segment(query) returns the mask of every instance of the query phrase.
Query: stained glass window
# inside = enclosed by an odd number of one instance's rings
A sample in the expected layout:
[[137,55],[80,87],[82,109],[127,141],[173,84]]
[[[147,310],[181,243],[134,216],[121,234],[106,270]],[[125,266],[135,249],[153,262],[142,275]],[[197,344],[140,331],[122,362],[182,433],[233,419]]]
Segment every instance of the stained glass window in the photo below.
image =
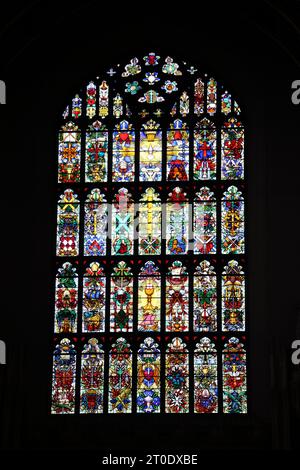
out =
[[181,261],[174,261],[170,267],[166,277],[166,330],[174,332],[183,332],[188,330],[189,324],[189,289],[188,291],[189,283],[188,274],[186,268]]
[[168,346],[166,352],[166,370],[165,372],[166,390],[165,394],[166,398],[166,403],[165,405],[167,413],[187,413],[189,410],[189,363],[188,350],[183,342],[181,338],[175,337]]
[[58,202],[57,219],[57,250],[56,252],[57,256],[70,256],[74,257],[79,255],[79,215],[80,211],[79,200],[77,196],[72,189],[67,189],[60,197]]
[[216,161],[216,148],[217,134],[215,124],[206,118],[196,124],[194,132],[194,178],[197,180],[211,180],[216,179],[217,162]]
[[84,208],[84,256],[104,256],[106,253],[107,221],[108,217],[108,210],[105,197],[98,188],[96,188],[91,190],[90,194],[87,196]]
[[187,181],[189,173],[189,132],[186,127],[185,123],[178,119],[171,124],[170,129],[167,134],[167,179],[170,181]]
[[105,331],[106,284],[106,277],[103,269],[98,262],[93,261],[86,269],[83,279],[83,289],[82,312],[82,332],[101,332]]
[[244,253],[244,199],[241,190],[240,192],[236,186],[230,186],[224,193],[222,200],[222,253],[227,254],[240,254]]
[[194,357],[194,407],[196,413],[217,413],[218,409],[218,369],[217,365],[218,361],[217,356],[217,351],[214,342],[213,344],[209,338],[203,337],[196,346]]
[[221,166],[222,168],[222,179],[227,180],[232,180],[243,179],[244,175],[244,130],[242,124],[236,118],[232,118],[225,122],[222,128],[222,150],[221,154],[222,162]]
[[76,351],[73,345],[68,338],[64,338],[57,344],[53,353],[53,368],[52,391],[52,414],[67,414],[74,413],[75,409],[75,391],[76,369]]
[[138,290],[139,299],[138,300],[138,331],[160,331],[161,298],[161,280],[159,270],[153,261],[147,261],[141,269],[138,280],[139,285]]
[[109,356],[109,413],[129,413],[132,409],[132,353],[129,345],[124,338],[120,337],[116,341],[112,346]]
[[135,133],[132,127],[133,126],[126,121],[122,121],[119,125],[118,123],[113,133],[113,143],[112,166],[112,180],[116,182],[123,182],[134,181],[135,167]]
[[131,270],[123,260],[115,267],[111,277],[111,286],[110,293],[111,291],[110,314],[110,330],[116,332],[133,331],[133,278]]
[[53,307],[54,342],[50,352],[53,363],[52,390],[52,413],[100,414],[107,413],[194,413],[198,415],[222,413],[237,414],[247,412],[247,372],[246,349],[248,355],[246,298],[247,274],[247,252],[245,226],[246,187],[245,182],[245,135],[243,112],[236,97],[215,77],[201,73],[202,66],[159,55],[152,51],[101,71],[101,75],[77,88],[61,111],[62,121],[58,131],[57,217]]
[[95,121],[92,125],[90,125],[86,134],[86,143],[85,166],[85,178],[87,182],[100,182],[107,181],[108,147],[108,133],[104,124],[99,121]]
[[55,333],[73,333],[77,331],[77,321],[78,299],[78,275],[75,267],[70,263],[66,261],[58,271],[56,277],[56,291],[55,314]]
[[80,412],[84,414],[91,413],[102,413],[103,411],[104,374],[104,352],[100,345],[98,345],[98,339],[92,338],[84,345],[81,356],[81,380],[80,403]]
[[156,124],[155,121],[151,120],[144,124],[143,124],[140,137],[140,170],[139,177],[140,181],[160,181],[162,177],[162,133],[159,127],[159,124]]
[[245,327],[245,279],[243,269],[236,260],[231,260],[224,268],[222,276],[222,325],[223,331],[244,331]]
[[213,266],[211,266],[210,262],[203,260],[197,267],[194,276],[194,331],[196,332],[217,331],[217,277]]
[[61,183],[76,182],[80,182],[80,172],[81,150],[81,133],[77,125],[72,122],[68,122],[63,125],[59,134],[59,145],[58,164],[59,168],[58,175],[58,181]]
[[217,211],[216,200],[213,191],[212,193],[208,187],[201,187],[194,200],[194,223],[193,227],[194,239],[194,254],[215,254],[217,251]]
[[114,197],[112,208],[112,255],[133,255],[134,226],[134,205],[131,195],[126,188],[121,188]]
[[166,246],[166,253],[175,255],[182,254],[186,254],[188,250],[189,226],[189,206],[186,193],[179,187],[175,187],[169,194],[166,210],[166,227],[167,231]]
[[139,209],[139,255],[161,255],[161,242],[162,238],[161,233],[162,228],[161,224],[162,222],[162,208],[160,196],[155,191],[155,189],[150,187],[146,189],[140,200]]
[[224,346],[222,363],[223,361],[223,409],[224,413],[247,413],[246,384],[246,352],[242,343],[235,337],[231,337]]
[[156,413],[160,412],[161,398],[160,379],[161,356],[158,344],[150,336],[144,340],[138,351],[137,380],[137,411],[141,413]]

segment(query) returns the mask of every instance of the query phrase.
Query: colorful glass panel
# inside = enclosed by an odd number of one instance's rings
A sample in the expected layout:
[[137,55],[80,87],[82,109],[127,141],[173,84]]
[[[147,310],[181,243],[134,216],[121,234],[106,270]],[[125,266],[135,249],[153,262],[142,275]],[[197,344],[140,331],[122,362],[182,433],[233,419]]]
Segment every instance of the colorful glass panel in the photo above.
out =
[[108,209],[105,197],[98,188],[94,188],[87,197],[84,206],[84,256],[104,256],[106,252],[107,225],[108,215]]
[[71,414],[75,412],[75,391],[76,369],[76,351],[73,344],[71,344],[70,340],[64,337],[55,348],[53,355],[53,367],[52,390],[52,406],[51,410],[52,414]]
[[59,135],[58,164],[58,183],[72,183],[80,181],[80,171],[81,149],[81,134],[79,128],[74,123],[70,122],[62,126]]
[[207,86],[207,113],[211,116],[212,116],[216,113],[217,105],[217,83],[215,79],[212,78],[208,81]]
[[209,338],[204,337],[197,343],[194,355],[194,409],[195,413],[205,413],[209,414],[218,412],[218,386],[217,355],[217,351],[214,342],[213,344]]
[[238,338],[232,337],[228,341],[224,346],[222,358],[223,358],[223,413],[230,414],[247,413],[247,384],[246,361],[246,352],[243,345]]
[[139,181],[160,181],[162,177],[162,133],[159,127],[159,124],[155,123],[155,121],[151,120],[144,124],[140,133],[140,166]]
[[199,116],[204,113],[204,85],[203,81],[199,78],[198,78],[194,86],[194,113],[198,116]]
[[244,129],[241,122],[234,118],[230,118],[224,125],[222,129],[221,146],[221,176],[223,180],[235,180],[244,178]]
[[139,205],[139,255],[161,255],[161,235],[162,209],[161,200],[153,188],[147,188],[144,194],[142,194]]
[[77,322],[78,300],[78,276],[76,270],[70,262],[66,262],[58,270],[56,277],[56,291],[55,314],[55,327],[54,329],[55,333],[73,333],[77,331]]
[[81,379],[80,402],[80,412],[83,414],[98,414],[103,412],[103,408],[104,376],[104,352],[98,344],[98,340],[92,337],[84,346],[81,357]]
[[100,118],[105,118],[109,113],[109,87],[106,81],[102,81],[102,82],[99,87],[99,114]]
[[108,151],[108,133],[105,126],[99,121],[96,121],[88,127],[88,131],[86,133],[86,141],[85,164],[85,181],[93,183],[96,182],[102,182],[107,181]]
[[133,331],[133,277],[130,269],[124,261],[122,261],[117,264],[111,277],[110,311],[110,331],[117,332],[129,332]]
[[82,322],[82,332],[105,332],[105,311],[106,289],[106,278],[103,270],[100,266],[98,262],[92,262],[86,270],[83,279],[83,303],[82,311],[83,315]]
[[223,331],[243,331],[245,328],[245,278],[243,269],[236,260],[231,260],[224,268],[222,279],[222,327]]
[[91,81],[87,86],[86,93],[86,114],[91,120],[96,114],[96,101],[97,89],[95,83]]
[[113,201],[112,210],[112,255],[132,255],[134,246],[133,242],[134,240],[134,204],[131,195],[126,188],[121,188],[115,196]]
[[60,197],[58,202],[57,219],[57,235],[56,252],[57,256],[78,256],[79,252],[79,201],[74,193],[72,189],[66,189]]
[[167,233],[166,246],[166,253],[168,254],[175,255],[186,254],[188,250],[188,242],[189,236],[188,232],[189,228],[189,206],[186,194],[181,188],[175,187],[169,195],[166,207],[166,229]]
[[166,353],[166,361],[165,380],[166,384],[165,389],[165,409],[166,413],[187,413],[189,410],[189,366],[188,351],[181,338],[175,337],[168,346]]
[[215,254],[217,251],[217,224],[216,201],[214,194],[208,187],[202,187],[194,199],[194,223],[193,227],[194,239],[194,254]]
[[183,332],[188,330],[189,324],[189,292],[188,288],[189,284],[188,274],[186,269],[180,261],[174,261],[170,267],[166,277],[166,330],[173,332]]
[[230,186],[224,194],[222,201],[222,254],[244,254],[244,200],[241,191],[240,192],[236,186]]
[[159,413],[161,400],[160,393],[160,367],[161,357],[158,345],[152,338],[146,338],[140,346],[137,357],[137,413]]
[[176,120],[171,124],[170,129],[167,133],[167,179],[170,181],[187,181],[189,177],[189,132],[186,127],[186,124],[180,120]]
[[131,125],[127,121],[123,121],[117,125],[113,133],[113,152],[112,161],[113,159],[112,168],[112,180],[115,182],[125,182],[134,181],[134,174],[135,170],[134,167],[135,145],[135,133]]
[[118,338],[112,346],[109,357],[109,404],[108,409],[109,413],[130,413],[132,410],[132,353],[129,345],[124,338]]
[[203,260],[197,267],[194,276],[194,332],[204,332],[217,331],[217,279],[214,268],[209,261]]
[[161,294],[161,281],[158,267],[157,267],[153,261],[147,261],[141,269],[138,280],[138,331],[160,331]]
[[216,146],[217,134],[215,124],[205,118],[200,122],[196,124],[194,131],[194,180],[216,180]]

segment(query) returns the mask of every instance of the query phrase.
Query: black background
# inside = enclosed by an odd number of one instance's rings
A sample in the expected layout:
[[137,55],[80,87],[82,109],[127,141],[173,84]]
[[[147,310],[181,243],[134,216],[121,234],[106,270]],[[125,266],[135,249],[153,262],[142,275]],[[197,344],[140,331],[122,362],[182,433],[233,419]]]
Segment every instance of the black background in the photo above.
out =
[[[110,450],[145,451],[227,449],[296,449],[299,444],[300,400],[300,370],[291,363],[291,341],[300,338],[299,257],[299,109],[291,100],[291,83],[300,78],[300,37],[299,2],[244,2],[219,5],[215,2],[186,2],[107,4],[94,1],[79,3],[64,1],[59,4],[37,1],[21,5],[11,4],[0,22],[1,76],[7,87],[7,104],[0,107],[1,129],[1,179],[2,287],[0,321],[0,338],[7,343],[7,366],[0,366],[0,443],[3,449],[94,450],[105,453]],[[56,192],[57,132],[62,111],[85,81],[104,74],[112,65],[152,51],[191,62],[202,71],[218,78],[235,96],[243,109],[247,128],[248,202],[248,258],[249,284],[248,313],[250,410],[247,416],[152,415],[148,416],[50,416],[50,405],[52,326],[52,305],[56,210]]]

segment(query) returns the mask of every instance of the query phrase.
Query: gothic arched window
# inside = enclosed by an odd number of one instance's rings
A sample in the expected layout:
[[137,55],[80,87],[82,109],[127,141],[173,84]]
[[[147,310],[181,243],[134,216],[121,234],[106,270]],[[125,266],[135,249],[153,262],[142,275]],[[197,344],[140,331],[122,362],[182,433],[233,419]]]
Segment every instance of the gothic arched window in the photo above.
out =
[[144,57],[131,59],[129,63],[111,68],[101,77],[87,83],[66,107],[58,134],[58,198],[57,206],[55,296],[53,301],[54,335],[53,351],[52,414],[95,413],[247,413],[245,249],[244,129],[241,110],[234,97],[215,79],[190,64],[150,53]]

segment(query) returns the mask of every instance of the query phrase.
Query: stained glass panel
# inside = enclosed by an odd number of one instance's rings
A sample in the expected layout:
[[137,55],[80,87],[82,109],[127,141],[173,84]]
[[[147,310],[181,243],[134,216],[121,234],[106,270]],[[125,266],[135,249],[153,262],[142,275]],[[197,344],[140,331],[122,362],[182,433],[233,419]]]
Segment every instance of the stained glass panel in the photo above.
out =
[[105,126],[100,121],[96,121],[88,127],[88,131],[86,133],[86,141],[85,164],[85,182],[102,182],[107,181],[108,150],[108,133]]
[[73,122],[69,122],[62,126],[59,135],[58,164],[58,183],[72,183],[80,181],[80,171],[81,149],[81,133],[78,127]]
[[243,269],[236,260],[231,260],[224,268],[222,279],[222,327],[223,331],[243,331],[245,328],[245,279]]
[[82,100],[78,94],[73,98],[72,103],[72,117],[75,119],[79,118],[81,116],[82,112]]
[[232,100],[231,95],[226,91],[222,94],[221,99],[221,112],[226,115],[228,115],[231,111]]
[[186,194],[180,187],[175,187],[169,195],[166,207],[166,228],[167,232],[166,247],[166,253],[174,255],[186,254],[188,250],[188,242],[189,236],[188,232],[189,228],[189,207]]
[[156,122],[151,120],[146,123],[142,125],[142,129],[140,133],[140,168],[139,181],[160,181],[162,177],[162,134],[161,130]]
[[113,133],[113,152],[112,161],[113,159],[112,168],[112,181],[119,182],[123,182],[134,181],[135,168],[134,167],[135,145],[135,133],[131,125],[127,121],[123,121],[117,125]]
[[221,164],[222,180],[235,180],[244,178],[244,130],[242,124],[236,118],[230,118],[224,125],[222,129],[222,139]]
[[73,345],[68,338],[64,338],[56,346],[53,355],[53,367],[52,390],[52,408],[51,410],[52,414],[71,414],[75,412],[75,391],[76,369],[76,351]]
[[105,118],[109,113],[109,87],[106,81],[102,81],[102,82],[99,87],[99,114],[100,118]]
[[78,300],[78,275],[75,267],[70,263],[66,261],[58,271],[56,277],[56,291],[55,314],[55,327],[54,329],[55,333],[73,333],[77,331],[77,322]]
[[194,86],[194,113],[198,116],[199,116],[204,113],[204,82],[199,78],[198,78]]
[[214,268],[209,261],[203,260],[197,267],[194,276],[194,332],[202,332],[217,331],[217,277]]
[[208,187],[202,187],[194,199],[194,224],[193,228],[194,236],[194,254],[215,254],[217,251],[217,219],[216,200],[213,191],[212,193]]
[[214,342],[213,344],[209,338],[204,337],[197,343],[194,355],[194,409],[195,413],[218,413],[218,382],[217,359],[217,351]]
[[167,133],[167,179],[170,181],[187,181],[189,176],[189,132],[186,127],[186,123],[184,123],[180,119],[173,121],[175,122],[170,125],[170,129]]
[[124,338],[118,338],[111,348],[109,362],[109,413],[130,413],[132,409],[132,353],[129,345]]
[[161,200],[153,188],[147,188],[144,194],[142,194],[139,205],[139,255],[161,255],[161,235],[162,209]]
[[135,210],[131,195],[126,188],[121,188],[115,196],[113,201],[112,210],[112,255],[132,255],[134,246],[134,218]]
[[212,180],[216,179],[216,146],[217,134],[215,124],[208,119],[204,118],[203,120],[196,124],[194,132],[194,180]]
[[91,190],[86,199],[84,207],[84,256],[104,256],[106,253],[107,225],[108,217],[108,209],[105,197],[101,193],[99,189],[96,188]]
[[236,186],[230,186],[224,194],[222,201],[222,254],[244,254],[244,200],[241,191],[240,192]]
[[92,262],[87,268],[84,274],[83,281],[83,305],[82,309],[83,315],[82,332],[105,332],[105,311],[106,289],[106,278],[103,269],[98,262]]
[[104,412],[103,411],[104,371],[104,352],[101,348],[102,346],[98,344],[98,340],[92,337],[84,346],[81,357],[81,379],[80,402],[80,412],[83,414],[96,414]]
[[60,197],[58,202],[57,219],[57,235],[56,252],[57,256],[78,256],[79,252],[79,201],[76,194],[75,195],[72,189],[66,189]]
[[88,85],[87,87],[86,94],[86,114],[91,120],[96,114],[96,99],[97,89],[95,83],[91,81]]
[[211,116],[212,116],[216,113],[217,105],[217,83],[215,79],[212,78],[208,81],[207,86],[207,113]]
[[117,264],[111,277],[110,319],[110,331],[119,332],[129,332],[133,331],[133,277],[130,269],[124,261],[122,261]]
[[189,293],[188,289],[189,283],[188,274],[184,265],[179,261],[174,261],[170,267],[166,277],[166,330],[173,332],[183,332],[188,330],[189,324]]
[[166,413],[187,413],[189,410],[189,368],[188,351],[185,343],[183,343],[182,339],[175,337],[168,346],[166,353],[166,361],[165,380],[166,384],[165,389],[165,401],[166,399],[165,407]]
[[138,331],[160,331],[161,294],[161,282],[159,270],[153,261],[147,261],[140,271],[138,282],[139,283],[138,290]]
[[152,338],[146,338],[138,350],[137,363],[137,413],[160,413],[160,404],[161,400],[160,395],[160,367],[161,357],[158,345]]
[[247,413],[247,391],[246,354],[243,344],[239,342],[239,338],[231,337],[224,346],[223,353],[223,412],[227,414]]

